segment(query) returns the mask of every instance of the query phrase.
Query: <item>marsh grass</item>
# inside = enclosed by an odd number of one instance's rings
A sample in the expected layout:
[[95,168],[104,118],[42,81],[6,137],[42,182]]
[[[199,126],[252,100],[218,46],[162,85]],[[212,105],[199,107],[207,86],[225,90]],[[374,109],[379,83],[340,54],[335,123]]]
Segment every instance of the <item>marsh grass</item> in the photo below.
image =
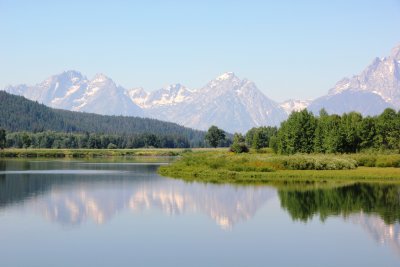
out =
[[[256,154],[258,153],[242,154],[238,154],[218,151],[214,152],[196,152],[183,154],[181,158],[169,165],[160,167],[159,172],[161,175],[183,179],[187,181],[200,181],[214,183],[248,183],[261,184],[279,182],[294,182],[327,183],[349,181],[400,181],[400,168],[395,168],[391,167],[400,159],[400,155],[389,155],[389,159],[385,159],[387,155],[377,156],[377,160],[370,164],[374,166],[384,166],[387,168],[371,167],[366,167],[365,162],[370,161],[372,162],[370,156],[364,157],[349,155],[298,155],[284,156],[268,153]],[[379,165],[378,162],[384,162],[384,164]]]
[[105,157],[124,157],[147,156],[177,156],[183,153],[184,149],[5,149],[0,151],[0,157],[13,158],[82,158]]
[[400,167],[400,154],[385,154],[362,153],[358,154],[355,154],[345,155],[345,157],[351,158],[355,160],[357,162],[359,166],[374,167]]

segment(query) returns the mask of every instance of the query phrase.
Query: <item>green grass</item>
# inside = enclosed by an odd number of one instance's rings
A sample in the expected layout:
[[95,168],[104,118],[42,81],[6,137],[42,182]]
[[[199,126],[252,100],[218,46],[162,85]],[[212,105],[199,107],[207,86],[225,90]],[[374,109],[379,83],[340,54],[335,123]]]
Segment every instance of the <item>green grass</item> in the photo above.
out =
[[5,149],[0,151],[0,157],[11,158],[23,158],[27,157],[44,158],[80,158],[103,157],[113,157],[156,156],[177,156],[181,154],[185,149]]
[[167,166],[163,166],[159,168],[159,173],[164,176],[183,179],[187,181],[199,181],[213,183],[237,183],[242,184],[251,183],[255,184],[288,183],[308,182],[313,183],[317,182],[321,183],[334,183],[372,181],[380,182],[384,181],[391,182],[400,182],[400,168],[395,168],[391,167],[381,168],[378,162],[385,162],[386,166],[392,166],[393,161],[395,164],[400,157],[398,154],[388,155],[378,155],[374,165],[380,167],[365,167],[357,161],[363,158],[359,155],[299,155],[285,156],[268,153],[260,154],[256,153],[244,154],[237,154],[226,152],[217,151],[213,152],[208,151],[204,152],[183,153],[182,157],[175,162]]
[[374,167],[400,167],[400,154],[387,154],[367,153],[362,153],[358,154],[352,154],[347,156],[352,159],[356,160],[359,166]]

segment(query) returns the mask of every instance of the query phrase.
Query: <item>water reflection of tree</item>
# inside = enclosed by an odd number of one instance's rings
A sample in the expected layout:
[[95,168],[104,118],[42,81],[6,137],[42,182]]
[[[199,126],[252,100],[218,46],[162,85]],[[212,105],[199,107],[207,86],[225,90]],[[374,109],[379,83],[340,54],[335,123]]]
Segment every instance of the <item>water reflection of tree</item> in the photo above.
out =
[[280,190],[278,192],[281,202],[281,206],[286,209],[294,220],[308,221],[318,214],[323,222],[328,217],[334,215],[341,215],[345,216],[362,211],[367,214],[377,214],[388,224],[400,222],[400,186],[396,185],[378,184],[368,184],[359,183],[351,185],[335,188],[310,190],[306,191],[288,190]]

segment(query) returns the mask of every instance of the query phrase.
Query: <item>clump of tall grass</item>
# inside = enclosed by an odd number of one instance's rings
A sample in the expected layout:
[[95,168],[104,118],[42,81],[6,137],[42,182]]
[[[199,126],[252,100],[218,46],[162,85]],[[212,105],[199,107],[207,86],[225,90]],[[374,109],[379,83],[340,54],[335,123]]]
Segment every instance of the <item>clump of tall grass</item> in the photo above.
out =
[[279,170],[336,170],[353,169],[357,167],[357,161],[348,157],[341,157],[333,155],[302,155],[304,154],[285,156],[280,156],[268,154],[237,154],[222,152],[201,152],[197,153],[184,154],[181,160],[175,164],[182,164],[186,167],[195,169],[214,170],[224,170],[238,172],[269,172]]
[[365,153],[362,153],[358,154],[352,154],[347,156],[352,159],[356,160],[359,166],[372,167],[400,167],[400,154],[379,154]]
[[331,155],[293,155],[289,156],[277,156],[272,160],[282,165],[283,169],[292,170],[334,170],[355,169],[358,165],[356,160],[348,158],[341,158]]

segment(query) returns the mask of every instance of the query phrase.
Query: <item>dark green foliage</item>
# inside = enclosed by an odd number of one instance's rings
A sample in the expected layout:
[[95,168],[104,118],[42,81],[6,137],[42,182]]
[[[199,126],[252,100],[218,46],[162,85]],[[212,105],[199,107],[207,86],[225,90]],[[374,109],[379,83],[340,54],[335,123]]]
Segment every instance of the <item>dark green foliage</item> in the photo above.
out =
[[220,144],[219,143],[225,139],[225,132],[214,125],[209,128],[205,138],[210,145],[215,148],[216,147]]
[[276,136],[277,132],[277,128],[275,127],[262,127],[256,128],[254,127],[247,132],[245,137],[247,145],[257,150],[261,148],[269,147],[269,145],[271,137]]
[[140,134],[118,135],[98,134],[94,133],[92,134],[86,133],[82,134],[76,133],[62,133],[47,131],[45,132],[30,133],[28,132],[20,132],[8,133],[6,139],[6,147],[9,148],[65,148],[74,149],[78,148],[101,149],[132,148],[141,148],[145,147],[150,148],[186,148],[190,147],[189,141],[183,137],[179,136],[168,135]]
[[0,129],[0,149],[4,149],[6,144],[6,131],[4,129]]
[[363,118],[361,114],[354,112],[346,113],[341,116],[335,114],[331,115],[327,114],[325,110],[321,110],[319,117],[315,117],[310,113],[305,110],[298,112],[294,112],[289,116],[288,120],[282,123],[276,138],[272,137],[270,143],[270,147],[276,151],[283,154],[306,153],[353,153],[368,149],[383,150],[396,150],[400,152],[400,113],[396,113],[393,109],[386,109],[380,116],[370,117]]
[[245,153],[249,152],[249,150],[245,142],[245,139],[242,134],[238,133],[235,133],[233,139],[233,143],[230,148],[231,153],[232,152],[239,153]]
[[275,154],[276,153],[278,152],[278,140],[277,136],[271,136],[269,142],[269,146]]
[[376,136],[376,118],[368,117],[367,117],[362,120],[360,128],[360,138],[361,140],[360,145],[360,149],[366,149],[374,147],[374,144]]
[[[104,143],[109,143],[104,137],[110,135],[119,136],[123,144],[113,143],[119,147],[187,147],[204,146],[204,132],[191,129],[172,123],[146,118],[118,116],[105,116],[96,114],[76,112],[54,109],[45,106],[36,102],[28,100],[23,97],[12,95],[0,90],[0,127],[10,132],[43,132],[47,131],[65,133],[78,133],[80,134],[91,133],[90,135],[82,136],[78,139],[74,135],[68,136],[68,140],[52,140],[53,136],[47,134],[39,147],[73,147],[94,148],[105,147]],[[29,141],[26,136],[25,139],[15,140],[17,147],[27,147],[31,146]],[[144,138],[135,138],[140,135]]]
[[393,109],[386,109],[383,113],[376,118],[376,138],[375,136],[376,145],[385,149],[393,149],[400,150],[400,112],[396,113]]
[[292,112],[288,119],[282,123],[280,128],[278,132],[278,151],[285,154],[302,153],[310,153],[314,151],[314,140],[317,121],[313,114],[307,110],[303,110],[298,112]]

